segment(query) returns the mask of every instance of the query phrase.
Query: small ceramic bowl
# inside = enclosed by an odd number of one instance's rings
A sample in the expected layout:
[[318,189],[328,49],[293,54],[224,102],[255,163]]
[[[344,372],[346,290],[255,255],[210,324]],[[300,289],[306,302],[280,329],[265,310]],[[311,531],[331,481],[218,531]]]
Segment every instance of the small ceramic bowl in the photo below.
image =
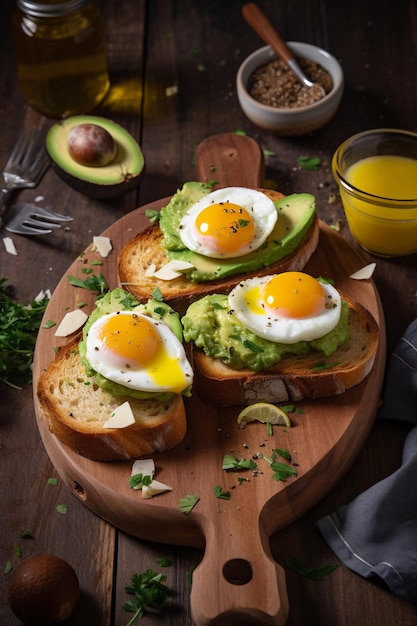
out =
[[241,65],[238,71],[236,84],[238,99],[243,111],[250,120],[258,126],[282,136],[295,136],[309,133],[325,125],[335,114],[339,106],[343,93],[344,81],[342,68],[334,57],[319,47],[310,44],[297,42],[286,42],[295,58],[308,59],[320,65],[331,75],[333,83],[332,90],[321,99],[311,104],[298,108],[279,108],[262,104],[251,96],[248,92],[248,81],[253,72],[261,66],[277,58],[270,46],[266,46],[253,52]]
[[399,129],[383,128],[360,132],[349,138],[338,147],[332,159],[332,171],[338,186],[348,225],[352,235],[362,248],[375,255],[384,257],[403,256],[417,252],[417,133]]

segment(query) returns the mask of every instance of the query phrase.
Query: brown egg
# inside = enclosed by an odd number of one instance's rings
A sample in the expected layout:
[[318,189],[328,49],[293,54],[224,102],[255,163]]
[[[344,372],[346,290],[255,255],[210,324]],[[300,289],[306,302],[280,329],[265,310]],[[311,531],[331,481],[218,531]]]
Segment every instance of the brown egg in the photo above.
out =
[[79,599],[80,589],[77,576],[73,568],[64,559],[51,555],[38,555],[30,558],[20,564],[11,576],[8,592],[8,601],[11,609],[18,618],[25,624],[29,626],[53,626],[68,618],[74,610]]
[[111,134],[104,128],[98,125],[90,123],[84,123],[73,127],[69,132],[67,143],[68,151],[73,160],[82,165],[93,167],[101,167],[107,165],[113,161],[117,152],[117,146]]

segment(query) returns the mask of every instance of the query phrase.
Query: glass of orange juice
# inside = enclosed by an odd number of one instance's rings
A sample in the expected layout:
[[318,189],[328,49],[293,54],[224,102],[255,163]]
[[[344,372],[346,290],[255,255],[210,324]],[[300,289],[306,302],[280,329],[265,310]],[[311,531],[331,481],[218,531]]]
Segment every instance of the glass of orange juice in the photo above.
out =
[[403,256],[417,252],[417,134],[409,131],[393,129],[373,129],[356,134],[341,144],[333,156],[332,165],[333,174],[338,184],[347,222],[352,235],[362,248],[375,255],[385,257]]

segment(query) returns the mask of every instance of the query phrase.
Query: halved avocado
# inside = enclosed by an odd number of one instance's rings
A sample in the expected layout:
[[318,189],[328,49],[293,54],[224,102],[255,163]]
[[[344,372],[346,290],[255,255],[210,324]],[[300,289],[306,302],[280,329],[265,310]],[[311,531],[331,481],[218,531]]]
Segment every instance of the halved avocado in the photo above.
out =
[[[108,199],[124,194],[134,189],[138,184],[140,176],[144,167],[144,159],[141,149],[129,132],[111,120],[97,116],[81,115],[70,117],[55,124],[49,129],[46,138],[46,149],[51,159],[53,168],[66,183],[78,191],[92,198]],[[94,124],[100,126],[109,132],[117,146],[116,157],[108,165],[91,167],[79,164],[70,156],[68,149],[68,136],[70,129],[81,124]]]

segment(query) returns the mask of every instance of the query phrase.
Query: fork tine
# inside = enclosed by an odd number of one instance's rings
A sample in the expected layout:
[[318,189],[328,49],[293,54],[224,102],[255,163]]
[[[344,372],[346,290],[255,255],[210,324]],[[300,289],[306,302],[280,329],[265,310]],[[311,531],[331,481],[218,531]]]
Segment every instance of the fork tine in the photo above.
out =
[[61,224],[54,222],[49,222],[42,220],[34,219],[30,217],[29,217],[22,220],[22,224],[25,225],[29,226],[33,226],[36,228],[41,228],[43,233],[46,229],[51,229],[60,228]]
[[18,234],[29,235],[33,235],[48,234],[53,231],[50,229],[46,229],[28,226],[23,223],[17,226],[9,225],[4,225],[6,230],[12,233]]
[[[57,221],[72,221],[73,219],[72,217],[51,211],[42,208],[35,205],[29,205],[25,203],[17,203],[14,207],[17,210],[21,209],[21,211],[23,206],[27,210],[31,210],[30,215],[34,217],[53,219]],[[13,207],[10,209],[13,210]]]

